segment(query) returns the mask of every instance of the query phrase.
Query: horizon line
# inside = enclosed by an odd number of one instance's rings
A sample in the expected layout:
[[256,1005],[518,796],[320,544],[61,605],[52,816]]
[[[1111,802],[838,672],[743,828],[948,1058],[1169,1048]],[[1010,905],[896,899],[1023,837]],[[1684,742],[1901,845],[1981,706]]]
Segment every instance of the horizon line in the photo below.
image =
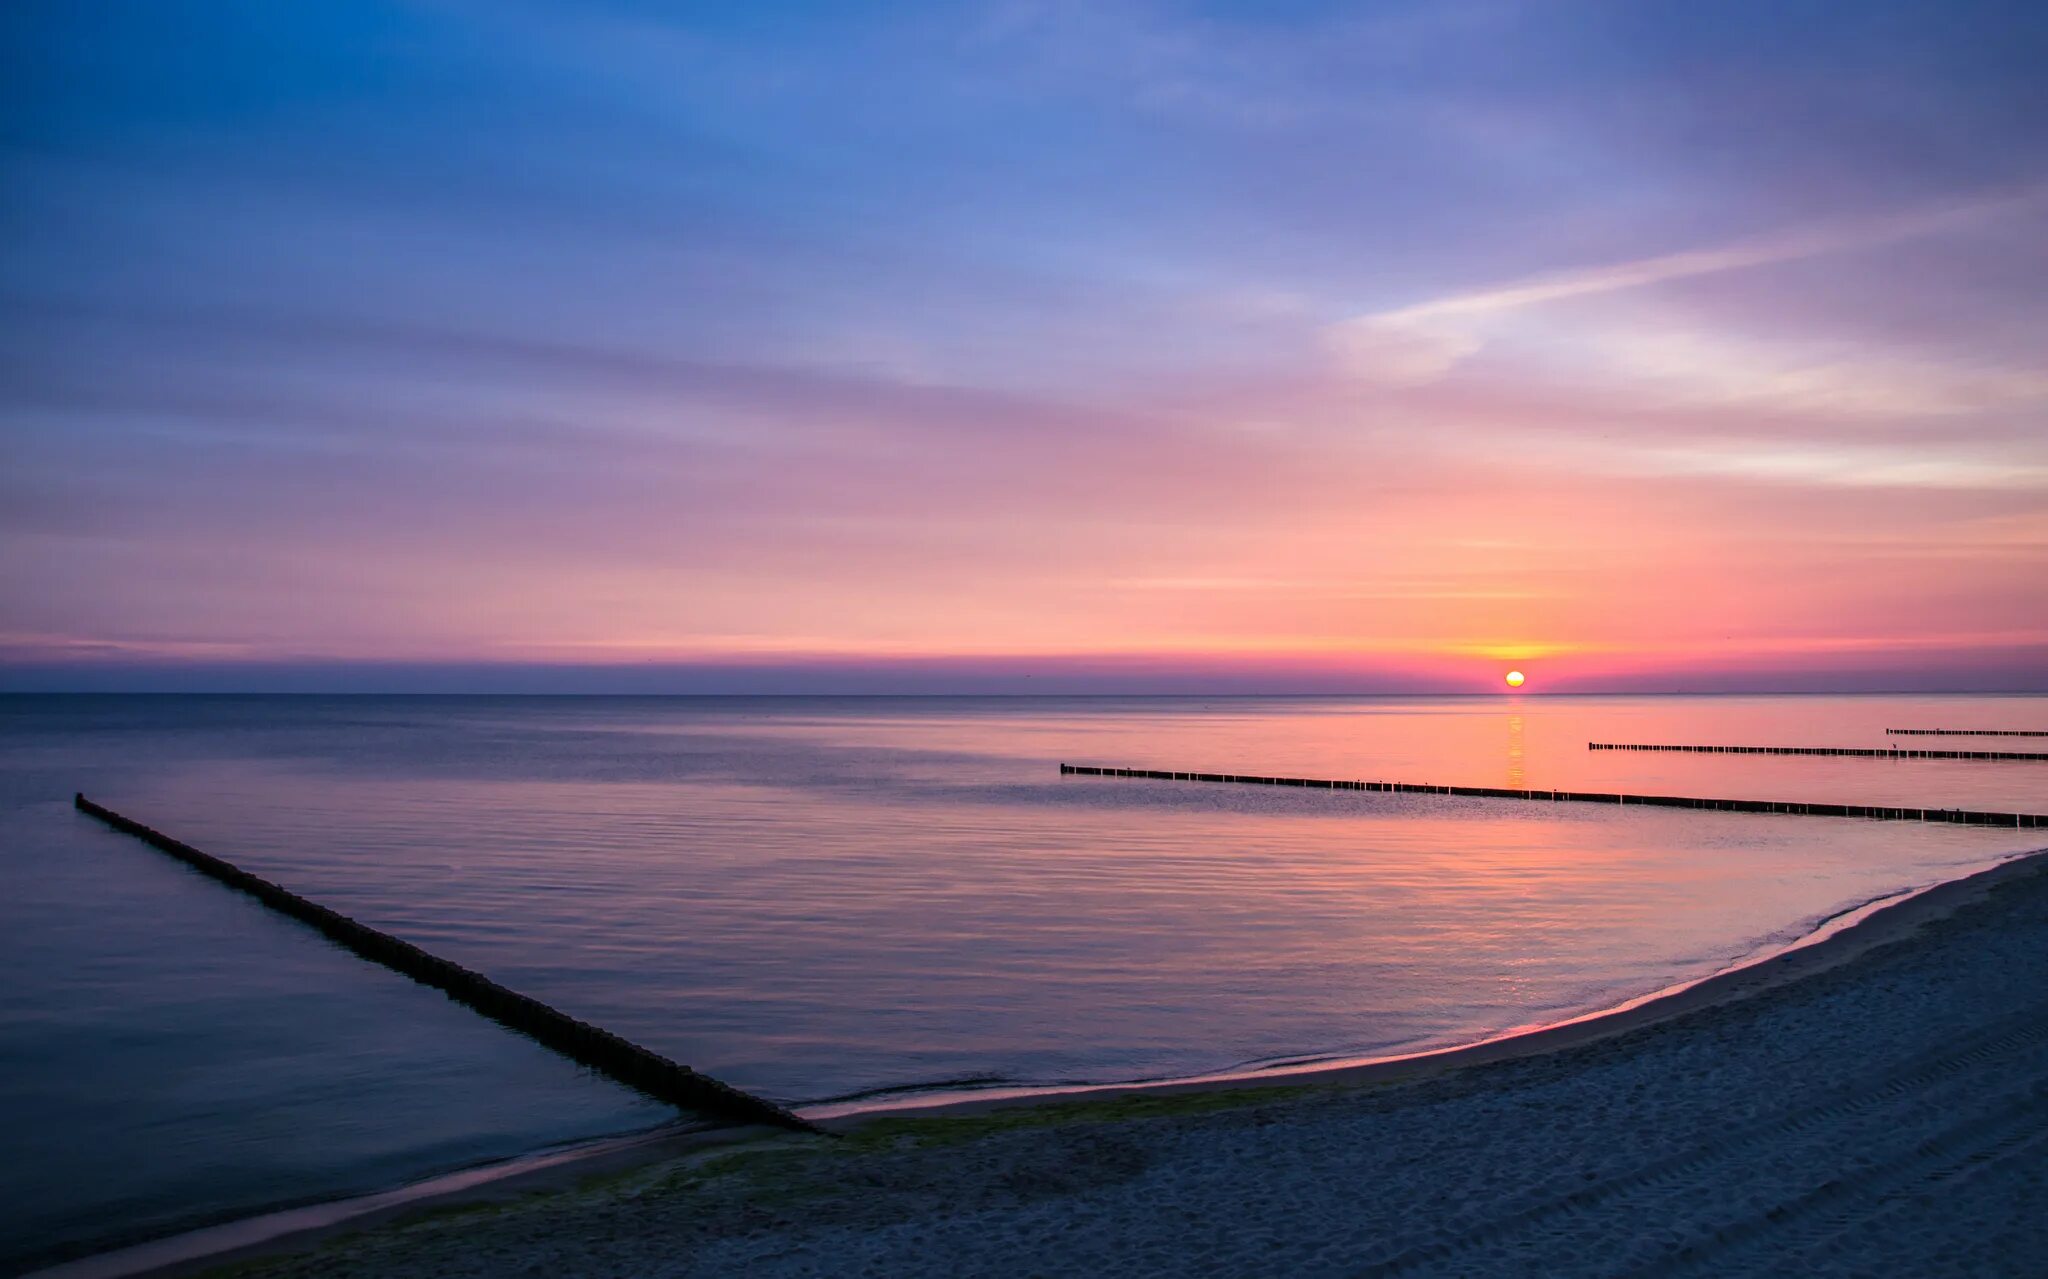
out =
[[966,698],[1026,700],[1043,698],[1184,700],[1191,698],[1257,699],[1299,698],[1455,698],[1512,700],[1522,698],[1682,696],[1697,697],[1779,696],[1814,697],[2048,697],[2048,688],[1851,688],[1847,689],[1747,687],[1715,688],[1571,688],[1559,690],[1382,690],[1360,689],[1302,690],[1178,690],[975,691],[971,690],[879,691],[658,690],[632,691],[571,689],[543,690],[442,689],[294,689],[40,688],[0,687],[0,697],[414,697],[631,698],[858,700],[949,699]]

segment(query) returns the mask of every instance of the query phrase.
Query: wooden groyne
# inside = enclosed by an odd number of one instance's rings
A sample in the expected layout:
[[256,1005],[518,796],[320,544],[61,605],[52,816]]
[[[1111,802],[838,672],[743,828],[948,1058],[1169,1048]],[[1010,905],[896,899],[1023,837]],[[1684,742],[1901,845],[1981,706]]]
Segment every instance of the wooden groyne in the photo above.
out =
[[2048,752],[1981,751],[1902,748],[1801,747],[1718,745],[1601,743],[1588,742],[1588,750],[1652,752],[1679,752],[1859,757],[2012,761],[2048,761]]
[[1423,784],[1375,781],[1318,779],[1089,766],[1060,763],[1061,774],[1397,793],[1432,794],[1520,800],[1638,805],[1726,811],[1867,818],[2029,828],[2048,827],[2048,815],[1971,810],[1711,798]]
[[452,999],[586,1067],[657,1100],[714,1117],[812,1132],[822,1131],[785,1108],[685,1067],[604,1029],[579,1020],[468,969],[330,909],[89,800],[82,793],[75,796],[75,807],[119,831],[136,837],[223,884],[249,894],[270,907],[313,928],[349,951],[446,993]]
[[1884,731],[1889,735],[1914,736],[2014,737],[2048,737],[2048,730],[1965,730],[1930,728],[1888,728]]

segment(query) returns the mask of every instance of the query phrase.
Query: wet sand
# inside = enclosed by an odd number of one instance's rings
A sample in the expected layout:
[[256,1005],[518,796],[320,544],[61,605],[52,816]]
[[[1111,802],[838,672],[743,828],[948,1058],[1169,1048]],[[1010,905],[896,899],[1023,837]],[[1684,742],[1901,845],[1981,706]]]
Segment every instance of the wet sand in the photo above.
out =
[[606,1164],[574,1163],[428,1202],[233,1258],[236,1275],[480,1275],[1467,1274],[2019,1274],[2048,1247],[2048,857],[2037,854],[1881,909],[1824,941],[1623,1012],[1454,1053],[1291,1076],[1111,1092],[1074,1099],[994,1099],[835,1120],[839,1139],[776,1136],[706,1151],[654,1146]]

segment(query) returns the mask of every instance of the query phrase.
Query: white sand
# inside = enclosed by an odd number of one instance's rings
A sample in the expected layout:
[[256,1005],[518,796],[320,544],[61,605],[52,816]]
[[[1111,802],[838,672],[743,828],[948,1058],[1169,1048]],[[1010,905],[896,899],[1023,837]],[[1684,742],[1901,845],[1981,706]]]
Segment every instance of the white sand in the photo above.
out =
[[2026,1274],[2048,1269],[2048,874],[2040,857],[1891,910],[1792,960],[1779,960],[1661,1006],[1532,1044],[1534,1054],[1443,1070],[1416,1081],[1353,1071],[1282,1091],[1209,1091],[870,1121],[841,1141],[792,1137],[610,1173],[603,1184],[448,1206],[237,1267],[236,1275],[491,1276],[1161,1275]]

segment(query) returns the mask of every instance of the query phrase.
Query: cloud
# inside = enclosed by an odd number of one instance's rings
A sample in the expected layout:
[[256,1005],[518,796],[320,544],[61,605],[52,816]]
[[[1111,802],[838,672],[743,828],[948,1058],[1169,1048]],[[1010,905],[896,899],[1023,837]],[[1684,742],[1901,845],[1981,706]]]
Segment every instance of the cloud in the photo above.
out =
[[1637,289],[1657,284],[1874,247],[1948,231],[2038,205],[2048,186],[2033,185],[2014,192],[1972,198],[1900,213],[1838,220],[1704,248],[1541,275],[1341,320],[1323,329],[1323,346],[1341,372],[1361,380],[1408,386],[1437,380],[1487,344],[1489,325],[1520,312],[1560,301]]
[[[1540,448],[1553,462],[1613,475],[1718,477],[1799,488],[1811,495],[1817,488],[1954,490],[1980,493],[2038,494],[2048,489],[2048,460],[2015,457],[1976,449],[1951,448],[1937,453],[1918,447],[1856,442],[1824,442],[1758,437],[1635,442],[1578,439],[1560,435],[1547,438]],[[1496,441],[1503,448],[1515,440],[1510,435]]]
[[1324,348],[1336,365],[1348,375],[1385,385],[1406,386],[1435,382],[1484,345],[1479,335],[1452,325],[1433,324],[1396,315],[1364,315],[1328,326],[1322,333]]
[[1809,344],[1760,341],[1740,336],[1639,323],[1600,329],[1596,346],[1598,363],[1605,372],[1625,376],[1658,397],[1838,419],[1871,420],[1946,417],[2048,400],[2048,374],[1967,363],[1943,363],[1887,354],[1826,349]]

